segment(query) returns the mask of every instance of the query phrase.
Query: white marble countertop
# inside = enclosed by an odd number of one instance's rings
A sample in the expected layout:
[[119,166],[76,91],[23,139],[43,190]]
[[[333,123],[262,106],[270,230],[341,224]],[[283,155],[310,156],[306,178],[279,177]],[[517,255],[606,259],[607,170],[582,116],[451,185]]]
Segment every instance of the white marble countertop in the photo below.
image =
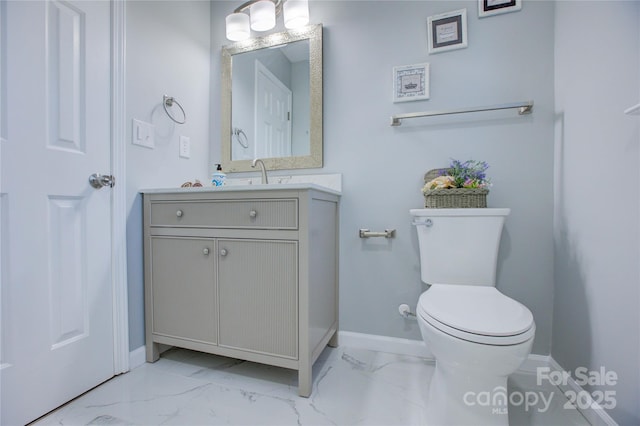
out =
[[241,191],[262,191],[285,190],[301,190],[312,189],[336,195],[342,195],[342,174],[321,174],[317,175],[270,176],[268,185],[253,183],[257,181],[261,181],[259,177],[227,177],[225,185],[221,187],[214,187],[209,184],[205,184],[201,187],[192,187],[148,188],[139,190],[139,192],[144,194],[163,193],[215,192]]
[[312,183],[275,183],[266,185],[262,184],[238,185],[240,184],[225,185],[221,187],[206,186],[198,187],[188,187],[184,188],[180,187],[168,188],[148,188],[139,190],[139,192],[144,194],[167,193],[186,193],[209,192],[257,191],[293,190],[303,190],[312,189],[336,195],[341,195],[340,191]]

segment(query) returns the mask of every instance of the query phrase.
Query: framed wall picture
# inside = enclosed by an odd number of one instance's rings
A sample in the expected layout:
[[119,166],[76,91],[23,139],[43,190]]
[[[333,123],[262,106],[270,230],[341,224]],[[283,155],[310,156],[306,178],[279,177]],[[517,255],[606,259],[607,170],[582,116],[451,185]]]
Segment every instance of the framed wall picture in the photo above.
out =
[[430,16],[427,21],[428,39],[428,50],[429,54],[458,49],[467,48],[467,20],[466,9],[462,9],[451,12]]
[[402,102],[429,99],[429,64],[426,63],[411,65],[397,66],[393,68],[393,102]]
[[484,17],[521,10],[522,6],[522,0],[478,0],[479,17]]

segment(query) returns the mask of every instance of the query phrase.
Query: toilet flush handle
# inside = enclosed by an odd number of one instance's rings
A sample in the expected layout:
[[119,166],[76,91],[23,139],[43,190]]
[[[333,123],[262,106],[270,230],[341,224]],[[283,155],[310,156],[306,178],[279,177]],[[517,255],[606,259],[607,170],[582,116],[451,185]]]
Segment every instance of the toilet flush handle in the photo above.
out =
[[423,226],[429,227],[433,226],[433,224],[432,219],[428,218],[424,220],[415,220],[411,223],[416,226],[422,225]]

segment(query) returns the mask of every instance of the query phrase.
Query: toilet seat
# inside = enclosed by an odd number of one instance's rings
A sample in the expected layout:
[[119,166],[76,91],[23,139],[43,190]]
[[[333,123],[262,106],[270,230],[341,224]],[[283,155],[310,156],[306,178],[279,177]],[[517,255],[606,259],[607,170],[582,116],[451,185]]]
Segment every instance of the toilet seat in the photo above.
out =
[[531,312],[523,305],[499,292],[495,287],[483,286],[453,285],[432,285],[430,289],[423,293],[419,300],[417,312],[422,319],[438,330],[458,338],[477,343],[493,345],[512,345],[524,342],[533,337],[535,332],[535,326]]

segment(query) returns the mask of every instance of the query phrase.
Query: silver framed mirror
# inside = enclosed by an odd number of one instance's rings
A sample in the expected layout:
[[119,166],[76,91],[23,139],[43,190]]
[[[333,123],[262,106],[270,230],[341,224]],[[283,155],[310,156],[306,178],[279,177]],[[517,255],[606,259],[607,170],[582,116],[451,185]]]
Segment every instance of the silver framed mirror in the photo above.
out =
[[252,158],[262,158],[268,170],[279,170],[309,168],[320,168],[323,164],[323,133],[322,24],[317,24],[234,43],[222,48],[221,121],[221,162],[225,172],[251,171]]

